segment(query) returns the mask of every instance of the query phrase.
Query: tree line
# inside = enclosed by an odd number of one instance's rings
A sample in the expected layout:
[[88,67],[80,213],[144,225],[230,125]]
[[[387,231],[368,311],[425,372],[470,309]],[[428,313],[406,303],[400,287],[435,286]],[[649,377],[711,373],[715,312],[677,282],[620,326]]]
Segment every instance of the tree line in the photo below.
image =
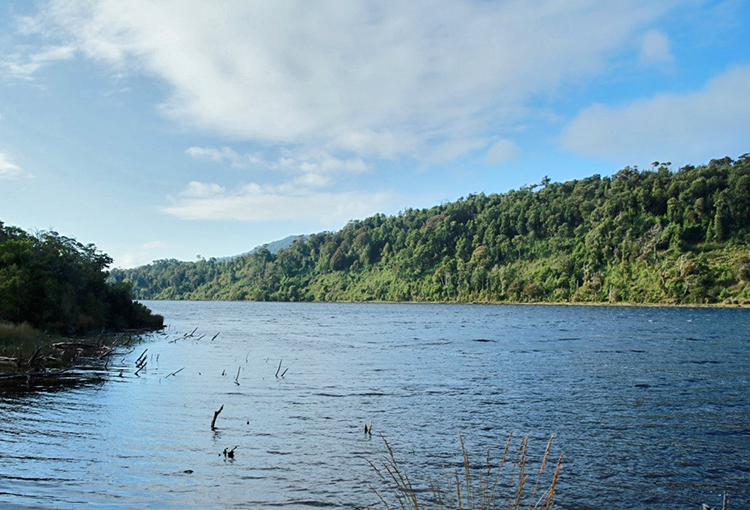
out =
[[673,171],[670,163],[655,163],[647,170],[627,166],[614,174],[553,184],[549,179],[501,194],[475,194],[427,209],[407,209],[394,216],[377,215],[349,223],[338,232],[323,232],[304,237],[274,254],[265,248],[235,259],[188,262],[161,260],[132,270],[112,270],[113,281],[131,283],[137,299],[205,299],[275,301],[408,301],[443,302],[660,303],[665,304],[750,303],[750,154],[734,160],[727,157]]
[[74,335],[103,330],[115,331],[126,329],[159,329],[163,324],[163,317],[153,314],[143,305],[132,300],[130,284],[124,282],[109,282],[108,266],[112,263],[112,258],[97,250],[93,244],[84,245],[72,238],[53,232],[43,232],[33,235],[17,227],[7,226],[0,222],[0,321],[18,324],[26,323],[42,331],[64,335]]

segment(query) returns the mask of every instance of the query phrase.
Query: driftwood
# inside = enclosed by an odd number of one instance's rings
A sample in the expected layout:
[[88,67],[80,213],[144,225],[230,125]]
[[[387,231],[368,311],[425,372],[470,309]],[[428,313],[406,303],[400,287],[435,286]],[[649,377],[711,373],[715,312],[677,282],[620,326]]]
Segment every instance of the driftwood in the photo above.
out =
[[148,348],[143,351],[143,352],[135,362],[136,367],[142,368],[144,364],[148,361],[147,360],[146,354],[148,350]]
[[[723,494],[722,509],[723,510],[727,510],[728,495],[726,492]],[[719,510],[715,508],[708,505],[704,503],[703,505],[702,503],[702,510]]]
[[224,407],[223,403],[222,405],[218,410],[214,412],[214,415],[211,424],[211,428],[212,430],[216,430],[215,423],[218,416],[222,411]]
[[139,374],[140,371],[144,368],[145,368],[147,363],[145,361],[136,371],[134,374],[135,376],[140,377]]
[[102,359],[108,356],[114,352],[114,349],[105,345],[104,345],[100,348],[99,355],[99,359]]
[[59,350],[81,349],[82,350],[96,350],[101,349],[99,345],[89,343],[81,342],[74,342],[70,341],[68,342],[59,342],[52,344],[52,347]]
[[19,366],[20,360],[20,358],[0,356],[0,365],[7,366]]
[[[169,341],[169,343],[175,343],[180,340],[184,340],[188,339],[193,338],[198,328],[197,326],[192,332],[188,333],[186,333],[182,336]],[[206,335],[202,335],[202,336],[197,339],[199,340],[205,336]]]
[[40,361],[40,353],[42,348],[40,346],[36,348],[36,349],[27,363],[30,366],[34,364],[35,362]]
[[171,376],[174,376],[181,372],[181,371],[185,369],[185,367],[183,367],[171,373],[166,376],[165,379]]
[[68,369],[59,369],[51,370],[45,369],[43,370],[31,370],[23,372],[13,373],[0,373],[0,381],[23,381],[29,386],[34,379],[41,379],[58,376],[68,372]]

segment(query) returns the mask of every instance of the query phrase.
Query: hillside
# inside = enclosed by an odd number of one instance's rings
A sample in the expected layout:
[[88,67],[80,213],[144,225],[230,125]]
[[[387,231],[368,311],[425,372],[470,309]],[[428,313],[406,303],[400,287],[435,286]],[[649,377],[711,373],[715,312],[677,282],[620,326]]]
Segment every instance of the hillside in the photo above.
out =
[[545,178],[542,183],[501,194],[474,195],[427,209],[408,209],[395,216],[378,215],[350,223],[338,232],[322,232],[299,240],[275,254],[265,249],[225,262],[203,260],[196,262],[160,261],[136,269],[111,271],[114,280],[131,282],[137,299],[206,299],[306,301],[447,301],[633,303],[689,304],[694,303],[750,303],[750,156],[745,154],[737,162],[726,157],[698,167],[688,166],[672,171],[669,164],[656,164],[646,172],[628,166],[610,177],[595,176],[556,184]]

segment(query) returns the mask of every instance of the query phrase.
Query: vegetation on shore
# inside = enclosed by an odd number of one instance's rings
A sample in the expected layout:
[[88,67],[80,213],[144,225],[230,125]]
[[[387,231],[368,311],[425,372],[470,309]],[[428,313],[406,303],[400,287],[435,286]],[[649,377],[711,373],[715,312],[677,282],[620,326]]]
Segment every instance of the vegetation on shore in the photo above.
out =
[[163,327],[163,317],[151,313],[144,305],[133,301],[128,283],[109,283],[107,268],[113,260],[97,250],[94,245],[84,245],[71,238],[62,236],[55,232],[43,232],[33,235],[15,227],[6,226],[0,221],[0,353],[18,352],[22,355],[41,346],[63,341],[64,337],[122,331],[127,329],[154,330]]
[[674,172],[668,163],[656,163],[648,170],[627,167],[608,177],[595,176],[561,183],[543,182],[501,194],[478,194],[427,209],[408,209],[395,216],[376,215],[360,221],[352,221],[339,231],[313,234],[274,254],[264,249],[225,262],[213,259],[194,262],[162,260],[132,270],[112,270],[114,281],[131,283],[137,299],[167,299],[316,301],[537,302],[561,303],[750,304],[750,154],[735,160],[723,158],[698,167],[686,166]]

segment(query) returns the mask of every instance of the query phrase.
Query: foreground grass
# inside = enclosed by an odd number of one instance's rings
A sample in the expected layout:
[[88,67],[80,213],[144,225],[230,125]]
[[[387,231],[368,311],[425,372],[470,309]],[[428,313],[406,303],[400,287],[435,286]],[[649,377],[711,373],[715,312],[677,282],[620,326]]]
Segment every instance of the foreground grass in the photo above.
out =
[[554,473],[547,469],[553,436],[549,440],[538,469],[530,470],[528,451],[529,435],[522,437],[514,455],[512,449],[514,433],[510,432],[503,453],[497,465],[493,466],[489,448],[483,464],[471,464],[464,440],[460,437],[463,462],[462,470],[454,472],[447,480],[444,487],[434,479],[430,484],[427,499],[420,499],[419,494],[424,492],[415,489],[408,475],[399,464],[390,443],[383,438],[388,454],[378,462],[370,463],[386,489],[372,488],[386,509],[397,508],[415,510],[430,508],[446,509],[485,510],[504,508],[515,510],[522,508],[533,510],[547,510],[552,507],[557,483],[562,466],[563,454],[559,456]]
[[4,322],[0,322],[0,356],[10,357],[11,356],[30,356],[39,348],[51,348],[52,344],[63,340],[63,337],[44,334],[26,323],[19,324],[15,324]]

